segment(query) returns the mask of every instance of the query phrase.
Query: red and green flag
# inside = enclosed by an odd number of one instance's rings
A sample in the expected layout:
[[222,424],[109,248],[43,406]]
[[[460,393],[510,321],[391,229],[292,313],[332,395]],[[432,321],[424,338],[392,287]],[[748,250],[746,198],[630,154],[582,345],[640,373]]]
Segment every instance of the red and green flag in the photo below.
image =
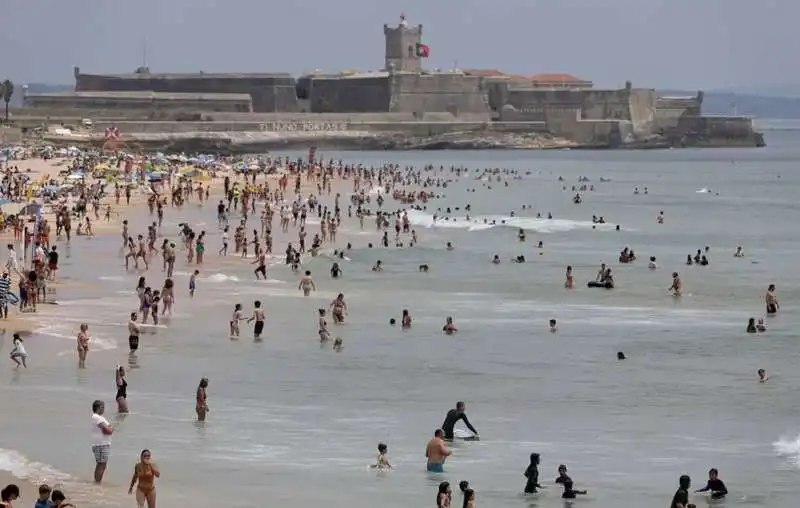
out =
[[417,43],[416,46],[416,53],[417,57],[422,58],[428,58],[430,55],[430,48],[427,44]]

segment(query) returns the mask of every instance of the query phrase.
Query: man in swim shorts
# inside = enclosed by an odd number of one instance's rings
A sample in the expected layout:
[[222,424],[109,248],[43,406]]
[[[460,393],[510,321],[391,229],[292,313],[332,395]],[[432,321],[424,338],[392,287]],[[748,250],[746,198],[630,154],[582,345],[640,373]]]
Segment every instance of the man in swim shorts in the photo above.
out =
[[454,440],[454,429],[455,425],[459,420],[463,421],[467,428],[474,434],[474,438],[478,438],[478,432],[470,423],[465,412],[465,403],[462,401],[457,401],[456,408],[448,411],[442,427],[444,434],[444,439],[449,440]]
[[443,466],[446,459],[452,453],[447,447],[443,439],[444,433],[442,429],[436,429],[434,436],[427,445],[426,450],[427,465],[426,467],[428,472],[439,473],[443,473],[444,471]]

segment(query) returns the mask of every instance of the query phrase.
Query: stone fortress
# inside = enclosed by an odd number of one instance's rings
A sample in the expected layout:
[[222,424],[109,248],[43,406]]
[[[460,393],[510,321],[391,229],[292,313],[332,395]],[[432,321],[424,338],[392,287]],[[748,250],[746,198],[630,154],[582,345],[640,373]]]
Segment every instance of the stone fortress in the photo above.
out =
[[429,49],[423,43],[423,25],[409,26],[403,16],[396,26],[384,25],[385,55],[383,70],[370,72],[313,73],[296,78],[287,73],[249,74],[214,73],[176,74],[156,74],[142,66],[132,74],[112,75],[85,74],[75,67],[75,92],[24,94],[25,111],[49,116],[91,118],[99,129],[114,122],[125,132],[248,131],[319,131],[350,130],[404,133],[410,136],[432,136],[458,132],[493,132],[538,133],[559,137],[586,147],[663,146],[761,146],[764,138],[754,131],[751,119],[743,117],[702,117],[703,92],[689,97],[658,97],[654,89],[634,88],[629,81],[621,89],[603,90],[594,88],[593,83],[567,74],[511,75],[495,70],[426,70],[422,65]]

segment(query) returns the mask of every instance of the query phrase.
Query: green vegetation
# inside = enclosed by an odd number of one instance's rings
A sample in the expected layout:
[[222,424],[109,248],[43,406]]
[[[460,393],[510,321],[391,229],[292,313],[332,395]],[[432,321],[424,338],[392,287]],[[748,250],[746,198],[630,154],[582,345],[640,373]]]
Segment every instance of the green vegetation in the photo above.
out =
[[14,83],[7,79],[0,83],[0,98],[1,96],[5,106],[5,114],[4,116],[6,124],[9,119],[9,104],[14,94]]

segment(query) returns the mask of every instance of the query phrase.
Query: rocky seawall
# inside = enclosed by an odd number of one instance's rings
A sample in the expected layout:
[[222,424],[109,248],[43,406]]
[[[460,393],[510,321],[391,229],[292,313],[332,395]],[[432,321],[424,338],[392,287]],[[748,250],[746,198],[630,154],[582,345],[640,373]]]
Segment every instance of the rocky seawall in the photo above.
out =
[[[403,133],[350,131],[328,132],[189,132],[167,133],[136,133],[123,135],[120,145],[129,149],[147,151],[234,154],[259,153],[281,149],[303,149],[313,146],[320,148],[346,150],[433,150],[456,149],[478,150],[491,149],[544,149],[579,148],[576,144],[563,139],[541,134],[454,132],[431,136],[410,136]],[[73,145],[81,147],[102,147],[105,140],[103,136],[92,134],[49,134],[42,135],[44,141],[60,146]]]
[[[352,150],[462,150],[517,149],[656,149],[698,147],[752,147],[765,146],[763,137],[759,132],[746,139],[717,138],[704,136],[689,136],[673,137],[653,135],[645,139],[633,140],[621,144],[597,143],[580,143],[545,133],[529,133],[468,130],[422,136],[399,132],[376,132],[352,130],[319,132],[268,132],[254,131],[138,133],[124,134],[121,141],[123,147],[130,150],[172,152],[232,154],[260,153],[283,149],[305,149],[311,146],[326,149]],[[104,147],[104,135],[93,133],[50,133],[42,134],[42,140],[59,146]]]

